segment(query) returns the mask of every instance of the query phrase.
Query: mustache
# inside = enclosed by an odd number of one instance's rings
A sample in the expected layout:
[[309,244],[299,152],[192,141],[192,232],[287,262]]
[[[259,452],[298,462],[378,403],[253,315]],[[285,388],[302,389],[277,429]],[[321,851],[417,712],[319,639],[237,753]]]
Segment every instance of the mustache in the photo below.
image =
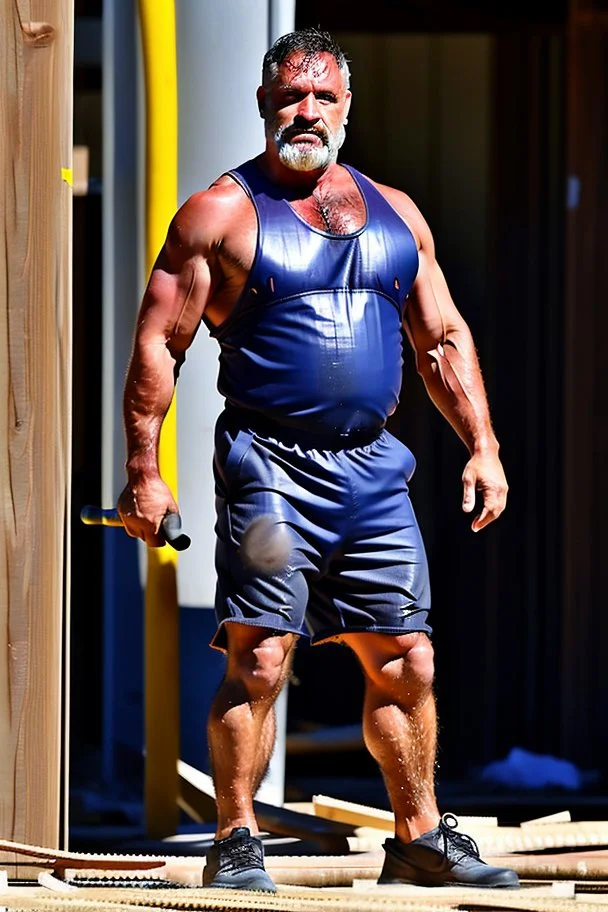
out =
[[295,136],[303,134],[314,135],[321,139],[324,144],[328,146],[329,140],[329,136],[326,130],[316,127],[307,128],[303,127],[298,127],[294,124],[281,128],[277,138],[281,140],[287,141]]

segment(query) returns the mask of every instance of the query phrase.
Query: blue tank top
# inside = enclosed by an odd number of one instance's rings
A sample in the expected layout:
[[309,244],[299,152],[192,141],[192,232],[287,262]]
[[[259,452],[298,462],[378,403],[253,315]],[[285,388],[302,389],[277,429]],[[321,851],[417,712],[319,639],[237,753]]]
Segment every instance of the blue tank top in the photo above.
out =
[[251,410],[284,425],[323,434],[346,436],[355,432],[380,430],[398,403],[402,373],[402,320],[407,296],[418,272],[417,244],[405,223],[369,180],[353,168],[348,166],[366,205],[366,222],[352,234],[332,234],[306,224],[285,198],[283,189],[269,180],[252,160],[227,173],[244,188],[255,206],[259,231],[254,261],[246,286],[228,318],[218,327],[209,329],[220,345],[218,388],[229,406]]

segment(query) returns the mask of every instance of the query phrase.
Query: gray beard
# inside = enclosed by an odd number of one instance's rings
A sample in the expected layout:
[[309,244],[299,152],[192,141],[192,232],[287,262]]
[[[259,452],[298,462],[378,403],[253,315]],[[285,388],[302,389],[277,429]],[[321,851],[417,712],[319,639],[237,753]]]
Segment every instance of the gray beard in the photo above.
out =
[[336,136],[330,134],[323,140],[324,144],[320,146],[307,143],[299,143],[293,144],[283,139],[283,130],[276,131],[274,137],[280,161],[287,167],[296,171],[313,171],[326,167],[337,160],[339,150],[345,140],[345,127],[341,126]]

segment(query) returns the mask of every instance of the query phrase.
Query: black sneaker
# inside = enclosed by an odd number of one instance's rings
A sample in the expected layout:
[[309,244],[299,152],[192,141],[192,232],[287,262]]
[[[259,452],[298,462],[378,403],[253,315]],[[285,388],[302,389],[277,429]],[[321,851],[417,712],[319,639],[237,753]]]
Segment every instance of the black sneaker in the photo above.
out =
[[251,834],[247,827],[233,828],[230,836],[215,841],[206,856],[206,864],[203,870],[203,886],[208,887],[276,892],[276,887],[264,868],[264,853],[262,841]]
[[437,827],[409,843],[404,843],[395,838],[388,838],[384,844],[386,855],[382,871],[377,884],[395,884],[404,883],[432,887],[447,885],[504,888],[517,888],[520,884],[516,872],[507,868],[492,867],[481,859],[478,847],[472,838],[464,834],[455,832],[457,820],[452,814],[445,814]]

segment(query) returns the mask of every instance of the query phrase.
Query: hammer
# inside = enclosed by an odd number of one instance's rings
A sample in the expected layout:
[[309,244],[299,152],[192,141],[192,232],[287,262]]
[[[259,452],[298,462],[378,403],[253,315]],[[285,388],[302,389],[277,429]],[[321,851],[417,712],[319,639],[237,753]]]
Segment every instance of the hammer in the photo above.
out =
[[[187,549],[191,543],[190,537],[182,531],[182,523],[180,513],[166,513],[161,524],[161,530],[166,542],[176,551],[182,551]],[[114,527],[122,527],[123,523],[116,509],[104,509],[96,506],[88,505],[81,508],[80,518],[83,523],[89,525],[100,525]]]

